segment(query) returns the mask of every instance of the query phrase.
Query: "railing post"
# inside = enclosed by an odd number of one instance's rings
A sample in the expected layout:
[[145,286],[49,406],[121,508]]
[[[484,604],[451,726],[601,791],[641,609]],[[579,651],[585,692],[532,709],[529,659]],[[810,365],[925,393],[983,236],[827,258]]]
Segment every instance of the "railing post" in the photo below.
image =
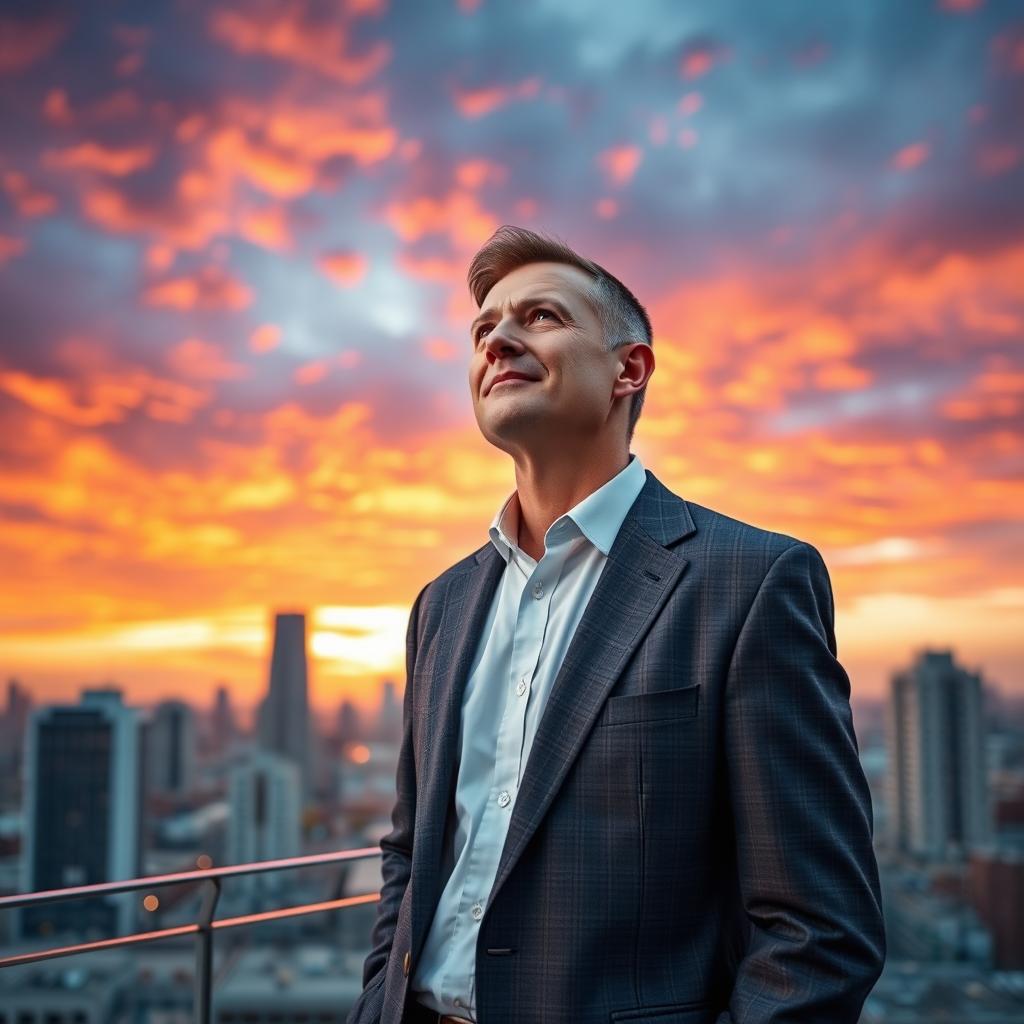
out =
[[207,886],[203,894],[197,923],[199,928],[196,938],[196,962],[194,992],[194,1018],[198,1024],[212,1024],[213,927],[212,922],[221,890],[219,878],[207,879]]

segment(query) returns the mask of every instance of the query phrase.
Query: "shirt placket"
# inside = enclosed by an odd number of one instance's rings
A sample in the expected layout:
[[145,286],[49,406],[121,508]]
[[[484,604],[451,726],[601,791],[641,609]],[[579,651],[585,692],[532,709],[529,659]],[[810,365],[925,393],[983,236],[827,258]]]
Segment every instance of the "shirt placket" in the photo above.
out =
[[[550,612],[551,601],[565,557],[565,550],[547,552],[528,576],[519,601],[510,660],[510,685],[506,686],[504,708],[497,739],[494,770],[486,807],[481,818],[479,834],[506,836],[522,772],[522,753],[532,680],[537,667]],[[469,877],[481,877],[484,865],[479,864],[482,850],[488,857],[486,877],[495,878],[503,842],[476,844],[470,854]],[[472,917],[477,924],[484,914],[485,898],[478,898],[469,909]],[[475,971],[471,971],[467,981],[470,994],[470,1008],[475,1006]],[[504,815],[499,822],[496,815]]]

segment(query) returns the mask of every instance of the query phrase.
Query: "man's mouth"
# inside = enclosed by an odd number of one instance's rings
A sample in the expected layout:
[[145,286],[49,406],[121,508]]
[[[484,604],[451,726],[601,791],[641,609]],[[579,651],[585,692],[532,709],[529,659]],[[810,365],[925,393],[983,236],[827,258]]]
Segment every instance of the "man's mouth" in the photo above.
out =
[[516,372],[510,372],[498,375],[490,384],[487,391],[488,394],[496,387],[504,385],[519,384],[531,382],[535,382],[535,378],[531,378],[524,374]]

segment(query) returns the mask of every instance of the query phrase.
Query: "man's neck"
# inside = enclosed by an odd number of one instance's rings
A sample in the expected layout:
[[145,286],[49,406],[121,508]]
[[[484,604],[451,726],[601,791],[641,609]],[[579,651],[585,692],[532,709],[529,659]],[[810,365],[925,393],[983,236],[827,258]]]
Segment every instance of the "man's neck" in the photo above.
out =
[[547,451],[542,458],[523,454],[516,458],[516,484],[520,510],[517,546],[537,561],[543,556],[545,534],[553,522],[614,477],[625,468],[629,460],[628,449],[623,446],[607,452],[590,452],[585,456],[575,453]]

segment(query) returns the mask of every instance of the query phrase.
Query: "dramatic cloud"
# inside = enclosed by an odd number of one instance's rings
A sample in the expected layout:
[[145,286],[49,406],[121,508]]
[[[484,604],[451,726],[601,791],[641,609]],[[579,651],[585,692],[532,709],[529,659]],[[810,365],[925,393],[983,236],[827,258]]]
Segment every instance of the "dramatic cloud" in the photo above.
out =
[[1000,685],[1024,691],[1019,634],[1024,538],[1016,512],[1024,498],[1024,104],[1024,22],[1006,5],[944,0],[924,5],[824,4],[798,18],[782,4],[682,6],[669,0],[593,13],[592,3],[389,5],[382,0],[239,2],[176,6],[49,3],[0,20],[4,153],[0,165],[0,506],[0,556],[11,584],[0,596],[2,666],[45,696],[69,696],[96,674],[112,674],[140,699],[229,680],[246,703],[265,685],[266,625],[277,606],[310,608],[316,701],[363,696],[383,673],[401,679],[404,611],[425,581],[486,540],[486,523],[514,484],[509,459],[479,438],[468,396],[468,262],[502,222],[555,234],[624,279],[651,311],[657,366],[633,450],[683,497],[818,545],[832,573],[840,651],[858,693],[876,692],[919,643],[951,645]]

